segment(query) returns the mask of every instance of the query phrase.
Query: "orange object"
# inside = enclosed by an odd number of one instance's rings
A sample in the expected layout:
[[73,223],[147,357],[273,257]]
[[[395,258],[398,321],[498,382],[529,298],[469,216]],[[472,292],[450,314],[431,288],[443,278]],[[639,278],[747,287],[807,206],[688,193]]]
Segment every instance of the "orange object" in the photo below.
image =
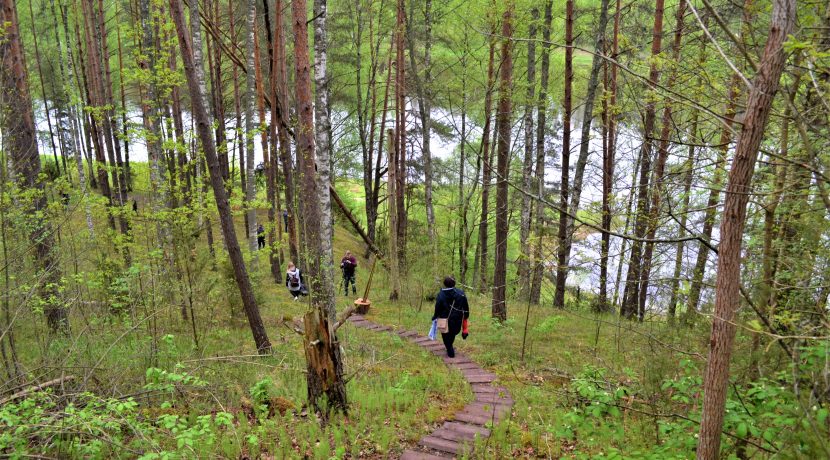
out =
[[464,319],[462,323],[462,333],[467,334],[469,333],[468,327],[469,327],[468,319]]

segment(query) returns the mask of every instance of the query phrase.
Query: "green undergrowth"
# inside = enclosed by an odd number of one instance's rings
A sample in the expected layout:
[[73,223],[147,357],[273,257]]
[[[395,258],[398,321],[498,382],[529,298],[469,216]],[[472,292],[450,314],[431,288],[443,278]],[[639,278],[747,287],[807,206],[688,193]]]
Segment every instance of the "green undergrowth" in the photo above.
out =
[[[705,328],[672,328],[662,321],[639,323],[627,321],[612,315],[596,315],[571,297],[569,310],[557,310],[547,306],[531,306],[528,319],[528,304],[508,300],[508,320],[501,324],[490,319],[490,298],[468,291],[471,306],[470,335],[467,340],[457,339],[457,350],[499,375],[500,383],[509,389],[515,402],[513,416],[494,428],[491,439],[477,441],[477,458],[489,458],[674,459],[693,458],[702,401],[702,372],[706,350]],[[814,458],[821,456],[828,416],[826,408],[804,408],[792,390],[792,378],[784,371],[756,379],[747,384],[733,385],[728,396],[723,442],[725,458]],[[431,302],[422,301],[420,311],[405,300],[394,304],[384,300],[384,292],[379,292],[369,318],[380,323],[416,330],[426,335],[433,310]],[[738,379],[746,373],[751,341],[749,334],[739,334],[733,368]],[[760,363],[775,361],[777,354],[773,349]],[[808,410],[819,424],[802,416]],[[821,357],[823,350],[803,350]]]

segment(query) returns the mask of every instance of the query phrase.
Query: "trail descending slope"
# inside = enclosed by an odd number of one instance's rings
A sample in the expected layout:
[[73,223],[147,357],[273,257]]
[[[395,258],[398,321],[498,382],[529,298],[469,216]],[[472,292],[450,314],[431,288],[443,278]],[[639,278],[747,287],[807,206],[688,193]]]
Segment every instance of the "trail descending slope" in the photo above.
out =
[[416,449],[404,450],[400,460],[421,460],[444,459],[471,453],[475,438],[486,438],[490,436],[490,430],[485,426],[497,424],[511,413],[513,401],[507,389],[495,385],[497,376],[486,371],[468,357],[457,354],[453,359],[446,355],[444,345],[410,330],[397,330],[371,322],[361,315],[353,315],[349,319],[353,325],[369,330],[381,332],[392,332],[427,350],[440,357],[446,365],[459,370],[470,385],[475,396],[474,400],[453,416],[454,420],[445,422],[442,426],[420,440]]

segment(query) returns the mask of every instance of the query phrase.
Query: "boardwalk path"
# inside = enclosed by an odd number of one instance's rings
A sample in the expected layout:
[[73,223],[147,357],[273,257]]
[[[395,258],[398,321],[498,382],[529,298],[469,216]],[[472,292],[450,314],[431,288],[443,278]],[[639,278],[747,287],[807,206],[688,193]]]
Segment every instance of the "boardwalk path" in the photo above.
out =
[[427,337],[419,335],[416,331],[400,330],[394,331],[389,327],[374,323],[359,315],[353,315],[349,319],[354,326],[374,331],[393,333],[440,357],[448,367],[458,369],[470,385],[476,399],[453,416],[454,420],[444,422],[442,426],[420,440],[416,448],[404,451],[400,460],[419,460],[446,459],[471,454],[475,436],[484,439],[490,436],[490,430],[485,426],[494,425],[510,414],[513,401],[507,389],[495,385],[497,376],[486,371],[468,357],[458,354],[453,358],[447,357],[444,346],[440,341],[432,341]]

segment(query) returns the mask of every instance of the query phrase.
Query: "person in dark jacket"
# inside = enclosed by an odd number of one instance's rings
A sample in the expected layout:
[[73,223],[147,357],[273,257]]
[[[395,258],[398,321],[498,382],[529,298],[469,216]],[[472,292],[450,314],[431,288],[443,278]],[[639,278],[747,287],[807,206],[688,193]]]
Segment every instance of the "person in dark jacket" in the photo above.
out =
[[258,249],[262,249],[265,248],[266,244],[265,235],[265,231],[264,226],[260,224],[257,229],[257,235]]
[[356,294],[356,278],[355,271],[358,264],[356,259],[349,250],[345,254],[341,261],[340,266],[342,270],[343,282],[345,294],[343,295],[348,295],[349,284],[351,283],[353,294]]
[[469,318],[469,307],[467,299],[463,290],[455,288],[455,281],[453,277],[447,276],[443,282],[444,288],[437,294],[434,313],[432,320],[440,318],[448,318],[448,332],[441,334],[443,342],[446,348],[448,357],[454,357],[455,355],[453,344],[457,335],[461,332],[463,321]]

